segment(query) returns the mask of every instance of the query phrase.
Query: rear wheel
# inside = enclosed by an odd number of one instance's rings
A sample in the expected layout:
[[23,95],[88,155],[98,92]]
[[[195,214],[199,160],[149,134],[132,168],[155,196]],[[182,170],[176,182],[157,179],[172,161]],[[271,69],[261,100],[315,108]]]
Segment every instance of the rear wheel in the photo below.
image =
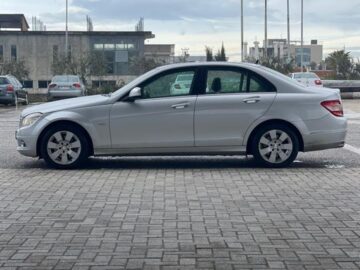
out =
[[299,148],[299,140],[296,134],[292,129],[285,125],[277,124],[273,125],[265,126],[259,129],[254,138],[252,142],[252,152],[256,160],[262,165],[269,167],[279,168],[280,167],[285,167],[291,164],[296,158],[298,154]]
[[82,165],[89,155],[89,143],[86,138],[87,138],[83,131],[79,127],[68,125],[60,124],[49,129],[45,134],[41,142],[40,148],[42,156],[47,164],[52,167],[63,169],[69,169],[78,167]]
[[25,100],[21,103],[24,105],[28,105],[29,104],[28,95],[26,92],[25,96]]

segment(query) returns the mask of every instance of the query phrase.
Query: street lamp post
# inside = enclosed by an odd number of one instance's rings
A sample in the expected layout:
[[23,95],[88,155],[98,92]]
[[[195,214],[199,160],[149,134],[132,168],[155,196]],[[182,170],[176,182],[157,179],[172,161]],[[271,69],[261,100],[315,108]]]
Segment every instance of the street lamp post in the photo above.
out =
[[265,0],[265,34],[264,49],[264,58],[267,58],[267,39],[268,41],[267,34],[267,0]]
[[291,55],[290,48],[290,7],[289,0],[287,0],[287,31],[288,47],[288,61],[290,62]]
[[303,29],[304,17],[302,16],[304,16],[303,12],[304,14],[303,0],[301,0],[301,72],[305,71],[303,69],[303,49],[304,45],[303,34]]
[[243,0],[241,0],[241,61],[244,62],[244,28],[243,11]]
[[68,0],[66,0],[66,20],[65,35],[65,57],[67,60],[68,56]]

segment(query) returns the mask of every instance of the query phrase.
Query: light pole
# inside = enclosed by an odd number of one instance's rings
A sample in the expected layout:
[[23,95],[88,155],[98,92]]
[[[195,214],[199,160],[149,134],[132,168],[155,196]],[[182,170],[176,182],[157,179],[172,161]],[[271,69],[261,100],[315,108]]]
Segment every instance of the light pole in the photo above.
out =
[[265,0],[265,34],[264,49],[264,58],[267,58],[267,39],[268,41],[267,34],[267,0]]
[[288,47],[288,61],[290,62],[291,55],[290,48],[290,7],[289,0],[287,0],[287,31]]
[[303,6],[303,0],[301,0],[301,72],[303,72],[303,45],[304,47],[303,40],[303,22],[304,24],[303,19],[304,21],[303,14],[304,13]]
[[68,0],[66,0],[66,21],[65,36],[65,57],[67,60],[68,56]]
[[243,0],[241,0],[241,61],[244,62],[244,28],[243,11]]

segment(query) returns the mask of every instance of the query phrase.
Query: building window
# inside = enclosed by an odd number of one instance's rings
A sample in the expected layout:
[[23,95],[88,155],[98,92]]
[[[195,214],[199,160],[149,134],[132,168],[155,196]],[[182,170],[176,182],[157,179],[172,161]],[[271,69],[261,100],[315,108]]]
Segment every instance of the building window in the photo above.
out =
[[97,50],[103,50],[103,46],[104,48],[103,44],[94,44],[94,49]]
[[51,82],[52,81],[40,80],[38,82],[38,87],[41,88],[48,88],[48,86]]
[[4,58],[3,60],[3,45],[0,45],[0,62],[3,62]]
[[104,44],[104,49],[107,50],[114,50],[115,49],[115,45],[113,44]]
[[11,45],[11,59],[12,61],[16,61],[17,59],[17,49],[16,45]]
[[54,45],[53,48],[53,62],[58,59],[58,52],[59,50],[58,45]]
[[31,80],[26,80],[22,82],[24,88],[28,88],[32,89],[33,87],[33,81]]

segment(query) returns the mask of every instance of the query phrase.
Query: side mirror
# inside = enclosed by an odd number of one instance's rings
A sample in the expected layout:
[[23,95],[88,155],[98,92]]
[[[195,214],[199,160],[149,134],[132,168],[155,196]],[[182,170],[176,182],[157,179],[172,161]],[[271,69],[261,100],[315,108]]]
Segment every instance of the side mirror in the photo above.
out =
[[132,89],[129,94],[128,98],[125,100],[129,101],[133,101],[139,98],[141,98],[142,94],[141,92],[141,88],[140,87],[136,87]]

